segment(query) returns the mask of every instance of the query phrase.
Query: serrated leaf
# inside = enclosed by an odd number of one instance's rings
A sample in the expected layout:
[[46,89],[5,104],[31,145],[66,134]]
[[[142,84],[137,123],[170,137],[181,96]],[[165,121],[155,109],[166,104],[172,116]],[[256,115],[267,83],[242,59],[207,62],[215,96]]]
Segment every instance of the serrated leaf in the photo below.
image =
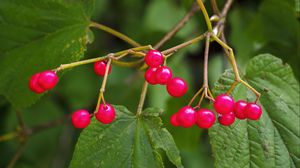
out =
[[[262,94],[259,103],[263,109],[263,115],[259,121],[241,120],[236,121],[232,126],[226,127],[216,124],[209,132],[210,137],[215,160],[215,166],[225,168],[257,167],[272,168],[276,167],[280,168],[285,167],[300,167],[300,151],[299,144],[300,140],[299,115],[299,84],[293,75],[292,69],[287,64],[283,65],[281,60],[269,54],[262,54],[252,59],[249,63],[246,68],[245,80]],[[227,91],[233,81],[234,77],[232,71],[226,71],[217,83],[214,90],[216,95]],[[233,94],[235,100],[243,99],[250,101],[256,100],[254,94],[242,85],[238,85]]]
[[35,102],[41,95],[36,95],[29,91],[28,87],[28,81],[31,75],[34,73],[48,69],[52,69],[63,63],[73,62],[82,58],[87,40],[87,33],[89,22],[89,18],[93,8],[93,0],[45,0],[41,1],[31,0],[1,0],[0,5],[0,55],[0,94],[4,95],[15,107],[21,109]]
[[[159,150],[161,149],[165,151],[170,161],[178,167],[182,167],[180,155],[172,137],[168,131],[162,127],[161,119],[159,117],[151,115],[142,115],[138,117],[134,114],[130,112],[123,106],[114,106],[116,110],[117,116],[115,121],[108,125],[100,124],[97,120],[93,119],[91,124],[82,132],[76,145],[72,160],[69,167],[71,168],[84,167],[99,167],[106,168],[116,167],[120,168],[145,167],[150,168],[159,167],[163,167],[162,159]],[[151,108],[146,111],[150,112]],[[150,113],[154,114],[157,112],[152,112]]]

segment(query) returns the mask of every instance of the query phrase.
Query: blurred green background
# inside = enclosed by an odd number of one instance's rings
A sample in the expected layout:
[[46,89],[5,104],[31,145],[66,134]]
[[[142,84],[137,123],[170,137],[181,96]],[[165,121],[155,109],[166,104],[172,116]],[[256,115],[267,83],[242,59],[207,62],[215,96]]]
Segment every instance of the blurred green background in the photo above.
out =
[[[300,50],[299,19],[300,2],[296,0],[236,0],[233,5],[228,15],[226,26],[226,36],[229,43],[234,49],[241,72],[249,59],[260,53],[271,53],[292,66],[297,79],[299,79]],[[177,145],[180,149],[184,166],[188,168],[204,168],[213,167],[213,161],[207,131],[195,127],[191,129],[174,128],[169,125],[169,116],[188,103],[193,94],[202,85],[203,53],[203,42],[199,42],[178,52],[167,61],[176,76],[183,77],[189,85],[189,92],[183,97],[176,99],[169,96],[163,86],[150,86],[146,101],[146,106],[160,107],[164,109],[163,119],[166,126],[173,136]],[[96,0],[96,6],[92,20],[113,28],[131,37],[142,44],[154,44],[180,20],[193,4],[193,0],[128,0],[124,1],[110,0]],[[101,78],[95,76],[92,69],[92,65],[86,65],[65,73],[59,84],[55,89],[44,96],[33,106],[22,112],[27,126],[32,126],[50,121],[68,115],[73,111],[80,108],[93,109],[98,95],[97,91],[101,84]],[[15,167],[41,168],[46,167],[66,167],[70,161],[75,144],[80,131],[74,129],[68,120],[68,123],[41,132],[30,138],[23,154]],[[136,110],[143,81],[143,72],[136,69],[121,68],[115,66],[109,78],[105,95],[108,102],[112,104],[126,105],[131,112]],[[94,58],[108,53],[130,48],[130,46],[118,39],[102,31],[93,29],[94,37],[93,43],[88,45],[88,49],[85,58]],[[170,41],[160,49],[166,49],[203,33],[206,29],[201,12],[197,12],[185,27]],[[217,44],[213,43],[210,53],[209,62],[209,77],[211,86],[228,66],[222,50]],[[0,107],[1,111],[0,124],[0,134],[8,133],[16,129],[18,124],[15,112],[3,97],[0,97]],[[18,146],[18,139],[0,143],[0,167],[4,167],[10,160]],[[220,9],[225,1],[219,0]],[[209,10],[209,3],[206,3]],[[167,167],[172,167],[170,163]]]

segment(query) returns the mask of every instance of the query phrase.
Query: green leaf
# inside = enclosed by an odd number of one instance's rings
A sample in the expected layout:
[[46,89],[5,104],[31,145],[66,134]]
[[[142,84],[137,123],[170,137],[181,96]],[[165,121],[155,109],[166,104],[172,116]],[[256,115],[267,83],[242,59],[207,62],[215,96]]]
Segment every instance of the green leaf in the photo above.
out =
[[[296,80],[289,65],[283,64],[281,60],[269,54],[262,54],[252,59],[246,67],[246,73],[244,77],[246,81],[261,93],[261,97],[259,103],[263,109],[263,115],[259,121],[241,120],[236,121],[231,127],[224,127],[217,124],[209,131],[213,152],[215,159],[215,166],[224,168],[228,167],[232,168],[249,167],[276,167],[280,168],[285,167],[300,167],[300,151],[299,144],[300,140],[299,115],[300,117],[299,108],[299,84]],[[233,81],[234,77],[232,71],[226,71],[217,83],[214,90],[216,94],[224,93],[229,88]],[[233,94],[235,100],[242,99],[250,101],[256,100],[254,94],[242,85],[238,85]]]
[[0,5],[0,69],[0,94],[5,96],[11,102],[15,108],[23,108],[35,102],[41,95],[36,95],[29,91],[28,86],[28,81],[31,75],[37,72],[48,69],[52,69],[63,63],[68,63],[78,60],[83,57],[87,40],[87,35],[89,20],[93,7],[93,0],[45,0],[41,1],[29,0],[1,0]]
[[[165,151],[170,161],[178,167],[182,167],[180,155],[178,150],[170,133],[166,129],[162,127],[161,119],[156,115],[160,112],[156,109],[146,109],[139,118],[134,114],[130,112],[123,106],[114,106],[116,110],[117,116],[116,120],[112,124],[106,125],[100,124],[97,120],[93,119],[89,127],[82,132],[76,145],[72,160],[69,167],[71,168],[84,167],[109,167],[107,168],[116,167],[145,167],[149,168],[156,167],[163,167],[162,158],[161,159],[160,149]],[[152,113],[149,115],[143,115],[147,112]]]

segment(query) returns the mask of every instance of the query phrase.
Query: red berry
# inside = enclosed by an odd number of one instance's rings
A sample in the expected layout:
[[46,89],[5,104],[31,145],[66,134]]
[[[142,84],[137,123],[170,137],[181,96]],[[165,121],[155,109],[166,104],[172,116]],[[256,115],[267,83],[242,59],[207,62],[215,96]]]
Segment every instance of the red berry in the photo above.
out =
[[241,100],[237,101],[234,105],[234,111],[236,118],[241,119],[241,120],[246,119],[245,108],[247,106],[247,102],[243,101],[244,100]]
[[196,124],[201,128],[206,128],[206,129],[211,127],[214,123],[216,119],[215,114],[210,110],[203,108],[197,111],[197,120]]
[[80,129],[87,127],[90,123],[90,115],[88,111],[86,110],[79,110],[75,111],[72,115],[72,123],[75,128],[79,128]]
[[182,126],[186,128],[193,126],[196,122],[196,113],[194,109],[189,106],[184,106],[186,107],[182,107],[179,111],[177,115],[177,120],[180,126]]
[[38,79],[39,87],[40,85],[43,89],[48,90],[52,89],[58,82],[58,77],[55,72],[50,70],[46,70],[46,71],[40,73],[40,77],[39,75]]
[[[95,62],[94,65],[94,71],[96,74],[96,75],[100,76],[104,76],[105,74],[106,69],[107,65],[107,62],[105,61],[97,61],[99,62]],[[109,67],[108,74],[110,74],[112,68],[111,64]]]
[[177,77],[170,79],[167,84],[167,90],[170,95],[175,97],[179,97],[184,95],[186,93],[188,89],[188,87],[185,81],[182,79],[178,77]]
[[148,83],[153,85],[157,84],[155,73],[157,69],[156,67],[150,67],[145,73],[144,75],[145,79]]
[[33,75],[30,79],[29,83],[29,87],[31,90],[32,91],[39,94],[40,93],[44,92],[46,90],[44,89],[39,85],[38,80],[38,79],[40,75],[40,73],[37,73]]
[[250,103],[246,106],[245,111],[245,113],[248,119],[254,120],[258,120],[260,118],[262,114],[262,110],[260,106],[258,104],[254,103]]
[[100,104],[98,112],[95,115],[96,119],[102,123],[104,124],[108,124],[112,122],[115,118],[115,111],[113,107],[109,104]]
[[175,113],[171,116],[170,121],[170,122],[173,126],[177,127],[175,126],[180,126],[179,122],[178,124],[177,115],[179,113]]
[[222,114],[226,114],[232,112],[233,112],[234,105],[234,101],[232,97],[228,95],[224,94],[221,94],[217,96],[214,102],[214,109],[215,109],[217,113]]
[[235,116],[233,112],[229,112],[231,113],[223,114],[219,114],[218,121],[221,125],[228,126],[234,123],[235,119]]
[[163,54],[157,50],[150,50],[146,53],[145,57],[145,61],[148,66],[153,67],[157,67],[163,63],[164,59]]
[[166,66],[162,66],[158,68],[157,69],[155,75],[157,83],[164,85],[168,83],[167,82],[172,78],[172,72],[170,68]]

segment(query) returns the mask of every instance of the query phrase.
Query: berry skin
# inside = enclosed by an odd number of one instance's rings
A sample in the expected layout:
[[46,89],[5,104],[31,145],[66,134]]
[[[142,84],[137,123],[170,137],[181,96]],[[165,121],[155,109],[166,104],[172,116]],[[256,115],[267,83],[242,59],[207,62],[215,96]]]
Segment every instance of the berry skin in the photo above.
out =
[[56,86],[56,85],[58,82],[58,77],[55,72],[50,70],[46,70],[46,71],[40,73],[40,77],[39,75],[38,80],[39,86],[40,86],[45,90],[49,90]]
[[217,113],[222,114],[226,114],[232,112],[233,112],[234,105],[234,101],[232,97],[228,95],[224,94],[221,94],[217,96],[214,102],[214,109],[215,109]]
[[90,115],[88,111],[86,110],[79,110],[75,111],[72,115],[72,123],[75,128],[83,129],[83,128],[87,127],[90,123]]
[[172,72],[170,68],[166,66],[162,66],[158,68],[157,69],[155,75],[157,83],[163,85],[167,84],[167,83],[172,77]]
[[234,123],[235,119],[235,116],[233,112],[229,112],[231,113],[224,114],[220,114],[218,118],[218,121],[221,125],[228,126]]
[[145,62],[148,66],[153,67],[157,67],[163,63],[164,62],[164,58],[162,53],[157,50],[150,50],[146,53],[145,58]]
[[170,95],[174,97],[178,97],[182,96],[187,92],[188,88],[188,87],[185,81],[182,79],[178,77],[173,77],[175,78],[170,79],[167,84],[167,90]]
[[177,120],[180,126],[182,126],[186,128],[191,127],[196,123],[196,113],[194,109],[189,106],[185,106],[181,108],[177,114]]
[[98,112],[95,115],[96,119],[102,123],[104,124],[108,124],[114,121],[116,115],[115,113],[115,109],[109,104],[100,104]]
[[204,128],[207,129],[211,127],[214,123],[216,119],[215,114],[210,110],[203,108],[197,111],[197,119],[196,123],[200,128]]
[[179,113],[175,113],[171,116],[170,121],[170,122],[173,126],[177,127],[175,126],[180,126],[180,125],[177,119],[177,114]]
[[39,85],[38,80],[38,79],[40,75],[40,73],[35,73],[37,74],[32,75],[31,79],[30,77],[29,86],[30,90],[38,94],[42,93],[46,90],[44,89]]
[[242,120],[247,118],[245,112],[245,107],[246,107],[248,103],[242,100],[240,100],[236,102],[234,106],[234,111],[236,118],[240,119]]
[[[104,76],[105,74],[106,69],[107,65],[107,62],[105,61],[97,61],[99,62],[95,62],[94,65],[94,71],[96,75],[100,76]],[[109,75],[112,69],[112,66],[110,65],[108,72]]]
[[244,111],[248,119],[254,120],[258,120],[261,116],[262,114],[262,110],[260,106],[258,104],[254,103],[250,103],[245,107],[245,111]]
[[153,85],[157,84],[156,78],[155,74],[157,69],[156,67],[152,67],[148,68],[148,69],[145,73],[144,75],[145,79],[148,83]]

